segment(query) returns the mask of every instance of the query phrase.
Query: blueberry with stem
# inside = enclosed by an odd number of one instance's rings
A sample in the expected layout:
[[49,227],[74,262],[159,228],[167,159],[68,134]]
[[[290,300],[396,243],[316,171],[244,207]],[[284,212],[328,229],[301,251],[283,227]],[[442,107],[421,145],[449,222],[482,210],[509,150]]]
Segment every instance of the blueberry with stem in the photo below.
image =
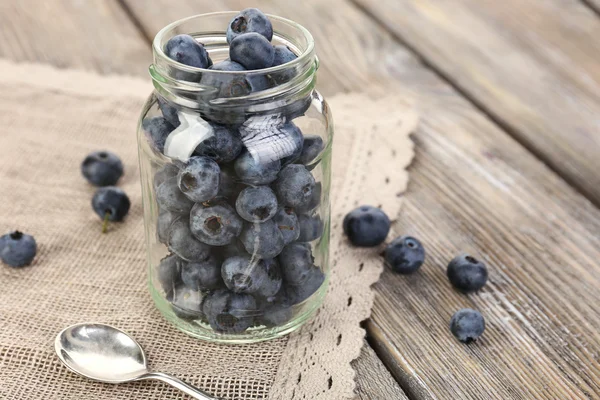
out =
[[98,189],[94,195],[92,201],[92,207],[99,217],[103,219],[102,233],[106,233],[107,231],[109,221],[116,222],[121,222],[128,213],[131,205],[129,198],[124,191],[116,187],[109,186]]

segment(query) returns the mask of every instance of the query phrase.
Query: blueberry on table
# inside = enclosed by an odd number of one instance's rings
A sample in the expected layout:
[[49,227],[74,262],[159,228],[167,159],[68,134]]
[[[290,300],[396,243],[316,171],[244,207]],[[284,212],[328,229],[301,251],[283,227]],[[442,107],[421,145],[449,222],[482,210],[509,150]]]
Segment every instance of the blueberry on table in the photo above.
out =
[[175,36],[170,39],[165,46],[165,52],[168,57],[182,64],[198,68],[208,68],[210,59],[208,53],[204,47],[204,45],[195,40],[192,36],[185,34],[181,34]]
[[237,37],[245,33],[252,32],[258,33],[265,37],[268,41],[272,41],[273,33],[272,25],[267,16],[258,9],[254,8],[249,8],[242,11],[235,17],[231,21],[228,27],[226,36],[227,38],[227,42],[230,43]]
[[90,154],[82,161],[81,169],[83,176],[92,184],[99,187],[115,185],[123,175],[124,169],[123,165],[120,159],[116,154],[106,151],[98,151]]
[[298,217],[300,233],[297,240],[299,242],[308,242],[316,240],[322,236],[323,230],[323,223],[319,215],[314,215],[300,214]]
[[234,166],[237,176],[241,181],[250,185],[266,185],[276,180],[281,167],[281,162],[278,160],[267,162],[263,162],[253,157],[251,153],[245,151],[235,161]]
[[257,305],[253,296],[247,294],[235,293],[225,289],[220,289],[208,295],[204,302],[203,310],[208,320],[210,325],[214,331],[224,333],[240,333],[251,327],[257,314]]
[[248,187],[241,191],[236,201],[236,210],[241,217],[247,221],[252,222],[264,222],[270,219],[276,214],[278,206],[277,199],[274,192],[268,186],[259,186],[257,187]]
[[177,110],[174,106],[170,105],[168,101],[161,97],[157,97],[157,102],[163,116],[175,129],[180,125],[180,121]]
[[274,222],[280,231],[282,235],[285,246],[286,245],[297,240],[300,235],[300,227],[297,215],[291,208],[287,207],[281,207],[273,217]]
[[485,329],[485,321],[480,312],[472,309],[465,308],[458,311],[452,316],[450,323],[450,329],[453,335],[460,341],[467,344],[477,340],[483,333]]
[[[200,83],[205,86],[218,89],[218,92],[215,97],[220,97],[227,98],[243,96],[251,93],[267,89],[269,85],[266,77],[260,75],[254,76],[243,74],[228,74],[206,73],[202,75]],[[218,71],[248,71],[240,64],[230,60],[226,60],[213,65],[209,70]]]
[[216,289],[222,286],[223,282],[221,278],[221,269],[216,259],[211,254],[207,258],[201,261],[185,263],[182,267],[181,274],[181,278],[185,285],[194,290],[207,290]]
[[203,304],[205,297],[202,292],[194,290],[182,284],[178,284],[174,289],[171,295],[171,303],[173,312],[180,318],[188,320],[193,320],[204,319],[205,315],[202,311]]
[[305,135],[304,140],[304,145],[301,153],[299,158],[298,158],[297,162],[304,165],[308,165],[323,151],[324,147],[324,143],[322,137],[317,135]]
[[305,206],[311,201],[316,184],[314,177],[303,165],[296,164],[292,164],[283,168],[279,173],[277,179],[273,185],[275,192],[282,203],[287,206],[294,207],[300,207]]
[[389,244],[387,246],[384,254],[386,263],[394,272],[402,274],[410,274],[418,270],[424,262],[425,256],[425,250],[420,241],[415,238],[408,236],[402,236],[395,239]]
[[166,244],[170,233],[170,229],[172,224],[175,220],[181,216],[180,214],[174,213],[170,211],[160,209],[157,222],[157,235],[160,243]]
[[0,259],[6,264],[12,267],[19,268],[31,264],[37,252],[37,245],[35,240],[32,235],[25,234],[19,231],[15,231],[0,237]]
[[454,258],[449,264],[447,270],[447,275],[452,285],[458,290],[464,293],[474,292],[477,291],[483,287],[487,281],[488,276],[488,272],[485,264],[471,256],[466,254],[462,254]]
[[236,37],[231,41],[229,54],[231,60],[240,64],[249,70],[257,70],[272,67],[274,59],[274,49],[270,42],[263,36],[257,33],[251,32],[242,34]]
[[196,239],[191,233],[189,219],[187,215],[184,215],[172,222],[167,240],[167,245],[169,249],[183,259],[191,262],[204,260],[210,255],[210,247]]
[[153,179],[154,189],[157,190],[160,185],[166,181],[172,178],[176,178],[179,172],[179,167],[174,164],[166,164],[160,169],[156,172]]
[[389,233],[390,227],[390,221],[387,215],[381,209],[370,206],[361,206],[346,215],[343,222],[343,229],[352,245],[360,247],[373,247],[383,243]]
[[297,58],[296,54],[289,49],[289,47],[282,45],[275,45],[274,48],[274,59],[273,66],[277,66],[285,64],[294,60]]
[[240,238],[247,252],[253,256],[260,258],[274,258],[281,252],[284,246],[284,242],[282,234],[276,224],[272,220],[268,220],[263,223],[245,223]]
[[131,205],[129,198],[124,191],[116,187],[108,186],[97,190],[92,199],[92,206],[97,215],[104,221],[102,232],[106,233],[108,221],[115,222],[119,222],[123,220],[128,213]]
[[208,157],[198,156],[190,158],[184,167],[178,174],[178,186],[182,193],[189,199],[194,202],[199,203],[205,202],[210,200],[217,196],[219,190],[220,174],[220,169],[217,163]]
[[239,133],[233,128],[222,125],[211,123],[212,135],[199,144],[195,150],[194,155],[198,155],[207,157],[219,163],[225,163],[233,161],[241,153],[243,146]]
[[304,144],[304,136],[302,132],[294,123],[288,122],[281,129],[283,134],[287,136],[293,144],[293,148],[292,152],[289,156],[285,157],[281,160],[282,164],[285,165],[296,161],[300,156],[302,152]]
[[325,275],[319,268],[314,267],[309,270],[307,279],[301,285],[294,285],[290,284],[286,287],[287,291],[288,297],[293,304],[298,304],[303,302],[306,300],[319,290],[325,281]]
[[278,258],[281,266],[282,273],[286,283],[293,285],[301,285],[306,282],[314,266],[314,259],[310,245],[303,243],[292,243],[286,246],[285,246]]
[[159,152],[163,154],[166,140],[169,134],[176,128],[171,124],[163,117],[155,117],[147,118],[142,121],[142,127],[145,132],[148,139],[154,149]]
[[223,263],[221,270],[222,277],[225,284],[230,290],[236,293],[247,293],[266,298],[273,296],[278,292],[282,284],[282,278],[278,263],[272,259],[253,259],[249,256],[238,256],[226,259]]
[[235,240],[241,233],[243,223],[232,207],[225,203],[219,203],[214,205],[204,206],[201,204],[196,204],[193,208],[190,214],[190,228],[193,235],[202,242],[214,246],[223,246],[228,244]]
[[182,266],[186,262],[174,254],[172,254],[162,259],[158,267],[158,280],[163,290],[167,293],[171,293],[181,281],[181,274]]
[[189,213],[195,203],[184,195],[179,188],[178,183],[178,178],[174,177],[166,180],[156,189],[156,199],[159,206],[162,209],[181,214]]

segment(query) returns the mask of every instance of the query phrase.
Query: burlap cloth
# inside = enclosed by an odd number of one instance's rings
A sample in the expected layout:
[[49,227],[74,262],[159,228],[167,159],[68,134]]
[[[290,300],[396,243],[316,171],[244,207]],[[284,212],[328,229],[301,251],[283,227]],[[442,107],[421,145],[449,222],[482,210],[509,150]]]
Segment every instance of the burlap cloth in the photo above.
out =
[[[354,372],[349,363],[359,355],[365,333],[358,324],[369,316],[374,296],[369,286],[376,282],[384,266],[374,250],[350,249],[342,235],[341,222],[346,211],[362,203],[383,207],[390,216],[397,216],[408,177],[405,170],[414,154],[409,134],[418,122],[414,112],[399,99],[372,99],[356,94],[339,95],[329,100],[336,124],[332,197],[331,286],[319,315],[289,337],[255,345],[227,346],[204,343],[177,331],[159,315],[147,291],[145,248],[135,129],[140,110],[151,89],[149,80],[103,76],[36,65],[17,65],[0,60],[0,234],[17,228],[35,236],[40,250],[32,266],[16,270],[0,264],[0,399],[71,399],[181,399],[185,396],[161,383],[147,382],[115,386],[91,382],[75,375],[61,365],[52,348],[56,333],[70,324],[88,321],[108,323],[129,332],[144,346],[152,369],[171,373],[220,397],[248,399],[345,399],[354,397]],[[127,173],[119,185],[129,194],[133,204],[126,223],[113,225],[108,234],[101,234],[101,222],[91,209],[90,202],[94,189],[80,176],[80,163],[88,152],[101,149],[113,150],[123,159]]]

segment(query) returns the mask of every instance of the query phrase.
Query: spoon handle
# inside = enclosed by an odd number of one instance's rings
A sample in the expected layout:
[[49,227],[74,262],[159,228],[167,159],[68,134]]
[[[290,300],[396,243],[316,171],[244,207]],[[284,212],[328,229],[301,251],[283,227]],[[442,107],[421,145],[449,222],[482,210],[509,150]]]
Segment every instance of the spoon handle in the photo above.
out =
[[154,380],[158,380],[166,383],[178,389],[187,394],[195,399],[202,400],[223,400],[216,397],[210,395],[193,386],[188,384],[181,380],[173,376],[168,375],[163,373],[148,373],[137,379],[140,380],[145,380],[149,379]]

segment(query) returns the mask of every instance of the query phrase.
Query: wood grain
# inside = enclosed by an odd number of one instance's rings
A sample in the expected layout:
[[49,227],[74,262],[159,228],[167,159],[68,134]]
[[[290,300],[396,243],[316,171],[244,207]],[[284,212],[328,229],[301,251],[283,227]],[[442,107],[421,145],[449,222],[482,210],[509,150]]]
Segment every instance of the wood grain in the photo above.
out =
[[357,375],[356,386],[357,399],[364,400],[403,400],[408,398],[378,357],[368,343],[364,344],[359,358],[353,361],[352,365]]
[[[417,157],[411,172],[411,184],[405,200],[405,209],[395,225],[396,232],[416,234],[427,246],[428,260],[422,271],[410,277],[395,276],[387,272],[376,287],[378,294],[369,330],[382,357],[395,362],[387,365],[414,398],[584,398],[600,395],[599,338],[600,322],[600,268],[596,263],[600,256],[600,212],[447,84],[429,71],[385,30],[346,2],[310,0],[300,3],[251,2],[266,10],[295,19],[314,33],[321,60],[320,87],[328,95],[341,91],[356,89],[383,90],[376,85],[416,98],[422,115],[422,123],[416,135]],[[491,281],[479,295],[464,296],[453,292],[445,276],[445,264],[460,251],[469,251],[490,264]],[[457,342],[448,332],[448,321],[453,312],[465,306],[481,309],[487,319],[488,329],[482,341],[467,347]],[[149,15],[140,2],[129,0],[129,4],[149,31],[155,31],[176,15]],[[189,2],[205,11],[249,6],[250,2]],[[572,99],[584,105],[587,97]],[[332,231],[340,235],[339,223]],[[338,224],[342,216],[334,216]]]
[[152,58],[148,45],[116,1],[96,0],[50,0],[44,1],[28,0],[0,1],[0,56],[17,61],[49,63],[58,67],[67,67],[97,71],[101,73],[119,73],[133,75],[145,75]]
[[443,0],[353,0],[383,23],[494,118],[521,142],[594,202],[600,206],[600,118],[600,17],[578,0],[567,1],[561,0],[459,0],[450,2]]

